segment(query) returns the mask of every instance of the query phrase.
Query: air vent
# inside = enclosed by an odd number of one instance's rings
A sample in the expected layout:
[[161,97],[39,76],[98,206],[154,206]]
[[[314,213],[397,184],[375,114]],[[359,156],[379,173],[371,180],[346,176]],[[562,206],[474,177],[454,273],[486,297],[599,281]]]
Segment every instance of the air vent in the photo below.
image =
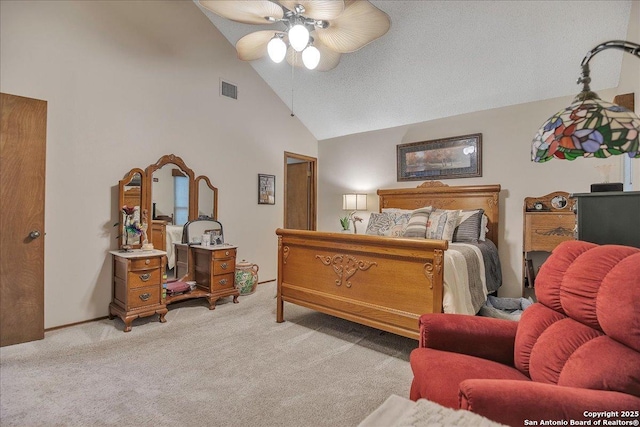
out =
[[220,85],[220,94],[223,96],[228,97],[233,99],[237,99],[238,96],[237,91],[237,86],[234,84],[227,82],[223,80],[220,80],[221,84]]

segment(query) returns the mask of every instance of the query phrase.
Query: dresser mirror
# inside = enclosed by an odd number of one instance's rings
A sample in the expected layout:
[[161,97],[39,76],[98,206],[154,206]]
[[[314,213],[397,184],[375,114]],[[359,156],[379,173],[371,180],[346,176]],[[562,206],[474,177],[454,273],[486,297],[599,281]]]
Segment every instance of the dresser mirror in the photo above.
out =
[[196,195],[197,218],[202,219],[210,219],[217,220],[217,188],[212,185],[208,177],[204,176],[198,176],[195,181],[197,190]]
[[[194,173],[180,157],[170,154],[163,156],[155,163],[148,166],[144,169],[134,168],[119,182],[119,213],[124,205],[137,207],[133,217],[139,221],[145,208],[149,219],[147,235],[148,239],[155,249],[167,252],[167,273],[169,277],[175,277],[175,243],[181,243],[184,224],[199,217],[217,220],[218,190],[206,176],[199,176],[196,180]],[[129,236],[128,244],[135,248],[141,248],[141,236]],[[120,246],[124,245],[123,233],[122,214],[120,214]]]
[[182,226],[193,217],[192,213],[194,206],[194,172],[188,168],[181,158],[172,154],[163,156],[154,164],[146,168],[146,175],[152,178],[148,198],[152,220],[161,220],[173,225]]
[[125,175],[123,179],[119,181],[119,199],[118,210],[120,217],[118,222],[119,232],[118,231],[119,246],[124,245],[126,240],[128,245],[138,249],[141,245],[140,236],[130,233],[124,240],[125,234],[124,235],[125,218],[122,209],[125,206],[134,208],[133,221],[140,221],[141,217],[141,210],[143,207],[143,192],[145,183],[143,179],[144,173],[143,169],[134,168]]

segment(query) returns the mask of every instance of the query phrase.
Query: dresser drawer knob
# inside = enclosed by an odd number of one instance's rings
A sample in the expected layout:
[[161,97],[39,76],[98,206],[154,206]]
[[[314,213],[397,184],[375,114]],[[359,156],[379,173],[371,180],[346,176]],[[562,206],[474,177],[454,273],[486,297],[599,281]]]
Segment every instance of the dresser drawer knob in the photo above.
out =
[[151,261],[149,260],[151,259],[146,259],[145,262],[146,265],[149,265]]
[[221,279],[220,281],[219,279],[219,284],[223,286],[227,284],[227,279]]
[[144,273],[146,274],[142,274],[139,276],[142,281],[145,282],[149,280],[151,276],[151,274],[149,273]]
[[138,297],[143,301],[147,301],[151,296],[151,294],[149,293],[145,293],[143,294],[142,294]]
[[228,265],[227,263],[222,263],[221,266],[222,269],[225,270],[227,269]]
[[225,254],[227,256],[231,253],[228,251],[226,251]]

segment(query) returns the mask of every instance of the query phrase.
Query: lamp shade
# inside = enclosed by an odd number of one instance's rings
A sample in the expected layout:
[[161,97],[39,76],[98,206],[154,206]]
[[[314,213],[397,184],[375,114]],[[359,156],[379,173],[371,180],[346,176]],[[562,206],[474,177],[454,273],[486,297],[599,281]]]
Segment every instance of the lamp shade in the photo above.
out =
[[367,210],[367,194],[343,194],[343,210]]
[[612,155],[627,154],[633,158],[640,158],[640,151],[639,146],[640,120],[634,113],[623,107],[601,100],[596,96],[591,99],[582,100],[579,96],[570,106],[554,115],[543,124],[536,135],[532,143],[532,160],[536,162],[545,162],[554,157],[562,159],[573,160],[579,157],[588,157],[605,158]]
[[308,29],[304,25],[300,24],[296,24],[290,29],[288,33],[290,45],[297,51],[300,52],[304,50],[307,45],[309,41],[310,35]]
[[277,34],[268,42],[267,48],[268,54],[272,61],[276,63],[280,63],[286,57],[287,47],[282,38],[283,37]]
[[318,49],[311,45],[306,47],[302,53],[302,59],[304,64],[307,69],[312,70],[316,68],[320,60],[320,53]]

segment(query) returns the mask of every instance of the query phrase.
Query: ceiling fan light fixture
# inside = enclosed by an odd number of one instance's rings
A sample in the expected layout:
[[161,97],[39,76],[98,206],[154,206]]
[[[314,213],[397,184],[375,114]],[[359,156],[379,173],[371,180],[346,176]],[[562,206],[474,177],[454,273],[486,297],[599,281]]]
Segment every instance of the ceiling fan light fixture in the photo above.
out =
[[287,47],[283,40],[283,35],[278,33],[277,32],[269,42],[267,46],[268,55],[273,62],[278,63],[282,62],[286,55]]
[[309,45],[302,53],[302,59],[304,64],[307,69],[311,70],[315,69],[318,65],[320,60],[320,53],[318,49],[313,45]]
[[297,24],[292,26],[288,33],[289,37],[289,41],[291,45],[295,50],[299,52],[303,51],[308,44],[310,35],[308,29],[302,24]]

